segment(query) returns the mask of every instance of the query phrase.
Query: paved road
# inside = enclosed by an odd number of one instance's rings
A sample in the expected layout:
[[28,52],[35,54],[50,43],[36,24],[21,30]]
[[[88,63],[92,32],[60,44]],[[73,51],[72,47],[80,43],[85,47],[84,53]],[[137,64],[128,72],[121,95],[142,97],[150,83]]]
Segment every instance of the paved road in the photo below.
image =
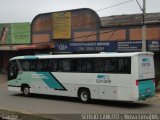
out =
[[8,109],[27,113],[40,114],[47,114],[49,117],[49,113],[50,115],[57,114],[74,114],[93,113],[160,113],[159,111],[160,107],[160,97],[155,97],[155,98],[140,102],[129,103],[123,102],[103,101],[99,101],[95,100],[90,103],[91,104],[86,104],[80,103],[77,99],[73,98],[61,97],[54,96],[40,95],[33,95],[29,97],[25,97],[20,94],[18,94],[14,92],[8,92],[6,83],[4,83],[0,85],[0,108]]

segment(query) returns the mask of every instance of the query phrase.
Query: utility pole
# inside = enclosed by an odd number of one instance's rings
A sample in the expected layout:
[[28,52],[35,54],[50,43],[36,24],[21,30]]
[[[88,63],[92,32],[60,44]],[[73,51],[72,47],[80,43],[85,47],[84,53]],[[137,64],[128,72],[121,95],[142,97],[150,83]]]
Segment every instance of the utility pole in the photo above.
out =
[[143,0],[143,10],[142,8],[143,12],[143,19],[142,32],[142,51],[145,52],[146,50],[146,20],[145,22],[146,14],[146,0]]

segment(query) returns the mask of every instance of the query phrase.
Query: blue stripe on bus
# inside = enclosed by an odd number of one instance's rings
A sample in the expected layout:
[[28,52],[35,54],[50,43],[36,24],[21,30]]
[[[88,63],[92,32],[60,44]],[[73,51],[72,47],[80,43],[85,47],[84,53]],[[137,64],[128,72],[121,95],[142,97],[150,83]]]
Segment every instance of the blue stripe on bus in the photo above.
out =
[[48,87],[56,90],[62,90],[66,91],[66,88],[59,82],[55,76],[52,75],[54,74],[47,72],[38,72],[38,74],[44,74],[42,75],[46,77],[42,77],[42,79],[45,83],[45,85],[46,83]]

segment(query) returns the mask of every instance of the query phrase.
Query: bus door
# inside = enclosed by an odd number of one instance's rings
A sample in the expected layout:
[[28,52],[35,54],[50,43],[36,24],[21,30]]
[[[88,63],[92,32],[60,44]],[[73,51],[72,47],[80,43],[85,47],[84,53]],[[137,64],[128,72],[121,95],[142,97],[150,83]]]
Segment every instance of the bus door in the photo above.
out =
[[16,60],[13,60],[9,62],[8,73],[8,80],[12,80],[17,78],[18,72],[18,66]]

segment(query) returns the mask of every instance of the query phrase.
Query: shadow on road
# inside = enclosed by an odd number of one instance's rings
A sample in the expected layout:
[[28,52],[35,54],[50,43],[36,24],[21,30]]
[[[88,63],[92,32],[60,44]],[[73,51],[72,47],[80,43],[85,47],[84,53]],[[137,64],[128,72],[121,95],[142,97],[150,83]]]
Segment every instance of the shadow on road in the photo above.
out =
[[[91,100],[91,102],[87,104],[97,105],[104,106],[118,107],[123,108],[127,108],[134,109],[147,107],[151,106],[151,104],[143,102],[144,101],[138,102],[131,102],[119,101],[103,100]],[[36,94],[32,94],[27,98],[39,99],[52,100],[56,101],[71,102],[76,103],[80,103],[78,98],[66,97],[60,96],[46,95]],[[21,94],[13,94],[13,96],[20,97],[26,97]],[[84,104],[86,103],[81,103]]]
[[118,101],[104,100],[93,100],[93,103],[96,104],[104,106],[118,107],[123,108],[127,108],[134,109],[148,107],[152,105],[146,103],[140,102],[132,102]]

